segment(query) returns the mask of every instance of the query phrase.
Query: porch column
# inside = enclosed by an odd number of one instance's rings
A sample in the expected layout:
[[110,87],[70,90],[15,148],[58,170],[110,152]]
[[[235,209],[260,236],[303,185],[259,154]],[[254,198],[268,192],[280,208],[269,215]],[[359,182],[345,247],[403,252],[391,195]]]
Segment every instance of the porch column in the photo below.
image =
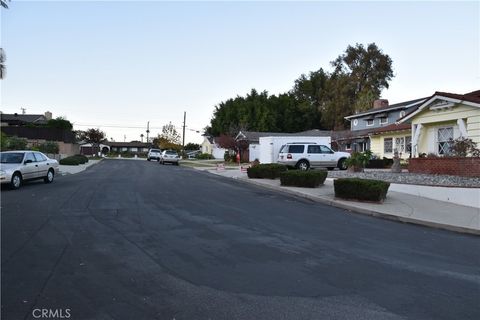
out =
[[423,128],[422,124],[414,125],[412,123],[412,132],[413,136],[412,141],[412,153],[415,157],[418,156],[418,142],[421,132],[422,128]]
[[468,138],[468,133],[466,128],[465,121],[463,119],[459,119],[458,118],[457,123],[460,133],[460,137],[467,138]]

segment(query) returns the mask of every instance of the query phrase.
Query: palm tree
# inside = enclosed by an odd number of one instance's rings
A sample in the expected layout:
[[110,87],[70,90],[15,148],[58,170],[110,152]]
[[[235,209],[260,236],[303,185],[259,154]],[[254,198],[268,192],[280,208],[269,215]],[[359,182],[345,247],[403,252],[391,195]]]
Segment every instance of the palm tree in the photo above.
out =
[[6,73],[6,67],[5,63],[6,59],[5,50],[4,52],[3,48],[0,48],[0,79],[3,79]]

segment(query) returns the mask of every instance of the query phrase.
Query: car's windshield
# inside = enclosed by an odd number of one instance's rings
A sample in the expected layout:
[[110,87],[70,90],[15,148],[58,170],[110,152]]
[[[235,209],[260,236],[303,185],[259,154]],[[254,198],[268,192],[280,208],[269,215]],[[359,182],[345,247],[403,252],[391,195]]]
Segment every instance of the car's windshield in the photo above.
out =
[[14,153],[1,153],[0,156],[0,163],[21,163],[23,159],[24,155],[24,153],[18,152]]
[[158,149],[151,149],[150,152],[153,152],[160,153],[160,150]]

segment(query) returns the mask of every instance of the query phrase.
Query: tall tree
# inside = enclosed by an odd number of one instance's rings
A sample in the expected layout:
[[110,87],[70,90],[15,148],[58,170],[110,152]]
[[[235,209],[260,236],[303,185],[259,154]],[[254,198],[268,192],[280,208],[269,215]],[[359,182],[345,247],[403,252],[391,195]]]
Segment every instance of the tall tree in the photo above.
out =
[[170,122],[169,123],[163,126],[162,129],[162,133],[158,136],[162,138],[163,138],[169,142],[175,144],[180,144],[181,142],[181,136],[177,131],[174,125]]
[[392,66],[392,60],[388,55],[383,53],[375,43],[369,43],[366,48],[363,44],[357,44],[354,46],[348,46],[344,53],[340,55],[331,63],[334,68],[334,74],[339,75],[343,74],[349,76],[349,85],[353,85],[353,91],[356,111],[362,111],[371,108],[373,100],[378,99],[382,90],[389,87],[389,82],[394,76]]
[[91,143],[93,147],[98,146],[105,138],[105,133],[99,129],[94,128],[90,128],[85,131],[80,132],[79,137],[80,135],[80,139],[88,143]]
[[[4,50],[2,49],[4,48],[0,48],[0,79],[4,79],[4,78],[6,74],[6,63],[5,65],[6,59],[6,55]],[[0,4],[2,8],[8,9],[8,5],[7,2],[11,1],[9,0],[0,0]]]
[[4,79],[6,74],[6,66],[5,61],[6,63],[6,57],[5,52],[2,47],[1,49],[0,47],[0,79]]

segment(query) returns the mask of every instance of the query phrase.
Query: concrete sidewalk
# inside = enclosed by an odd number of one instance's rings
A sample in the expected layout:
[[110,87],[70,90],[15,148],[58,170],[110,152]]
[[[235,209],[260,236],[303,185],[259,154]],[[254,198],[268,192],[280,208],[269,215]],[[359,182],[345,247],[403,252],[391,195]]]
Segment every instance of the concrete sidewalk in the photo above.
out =
[[205,171],[222,176],[235,179],[267,188],[305,198],[356,212],[403,222],[418,224],[460,232],[480,235],[480,208],[468,207],[421,197],[399,192],[389,191],[386,199],[383,204],[368,203],[336,199],[334,195],[333,179],[328,178],[324,185],[316,188],[281,187],[279,180],[259,179],[248,179],[246,173],[239,170],[226,170],[222,171],[212,170],[206,170],[202,168]]
[[67,165],[59,165],[59,172],[61,175],[74,174],[81,172],[85,170],[89,167],[98,163],[104,159],[100,159],[102,160],[90,160],[86,163],[75,166]]

